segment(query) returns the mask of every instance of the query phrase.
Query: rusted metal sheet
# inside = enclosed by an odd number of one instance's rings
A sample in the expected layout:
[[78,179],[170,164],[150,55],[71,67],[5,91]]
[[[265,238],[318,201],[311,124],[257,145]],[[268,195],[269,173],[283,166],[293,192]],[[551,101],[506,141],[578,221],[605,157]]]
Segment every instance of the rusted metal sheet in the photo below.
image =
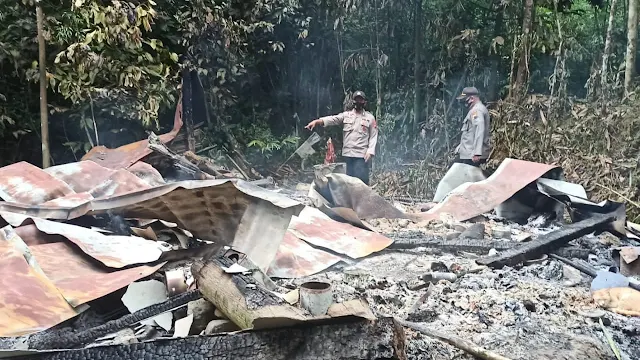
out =
[[7,237],[18,236],[11,227],[6,227],[0,230],[0,274],[4,274],[0,279],[0,298],[2,302],[0,309],[0,336],[6,337],[20,336],[43,330],[60,323],[77,315],[77,311],[73,309],[60,293],[55,286],[48,278],[31,267],[26,261],[23,253],[10,244]]
[[311,207],[305,207],[302,211],[299,216],[292,218],[289,228],[294,235],[315,246],[326,248],[353,258],[360,258],[384,249],[393,243],[393,240],[374,232],[367,231],[345,223],[341,223],[333,220],[319,210]]
[[340,257],[313,247],[297,237],[291,231],[287,231],[274,260],[267,271],[268,276],[278,278],[298,278],[312,275],[324,270],[337,263],[342,260]]
[[0,198],[5,201],[31,205],[38,205],[54,199],[75,193],[66,183],[55,178],[34,165],[24,162],[20,162],[0,168]]
[[66,242],[57,242],[35,245],[30,247],[32,253],[45,274],[62,294],[69,304],[75,307],[113,292],[124,287],[137,280],[152,274],[165,264],[164,262],[156,265],[150,266],[145,265],[116,271],[111,271],[107,268],[89,260],[86,256]]
[[81,161],[79,162],[71,163],[55,166],[41,170],[45,172],[68,185],[75,193],[88,192],[97,186],[98,186],[112,175],[115,171],[99,165],[92,161]]
[[384,218],[390,219],[401,218],[408,218],[409,216],[396,208],[368,186],[358,179],[344,174],[336,173],[332,173],[323,178],[316,178],[310,190],[310,195],[321,203],[331,207],[351,208],[357,214],[358,218],[362,220]]
[[[153,152],[148,147],[149,141],[146,139],[140,141],[122,146],[115,149],[109,149],[103,146],[97,146],[91,149],[88,153],[83,156],[82,160],[90,160],[104,167],[112,169],[126,169]],[[174,120],[174,127],[169,133],[158,136],[161,142],[167,143],[173,140],[179,132],[183,124],[182,119],[182,101],[180,100],[177,105]]]
[[[30,203],[0,202],[0,211],[26,215],[43,219],[68,220],[88,214],[98,214],[110,211],[130,217],[158,219],[172,222],[189,231],[198,238],[234,246],[249,256],[264,271],[273,260],[291,217],[301,211],[302,205],[287,197],[240,180],[228,180],[188,181],[159,185],[153,187],[127,170],[121,169],[117,170],[107,169],[89,161],[66,165],[49,170],[51,174],[38,169],[43,176],[65,184],[69,190],[60,197],[44,196],[45,203],[37,204],[31,198]],[[114,266],[120,261],[112,259],[98,258]],[[44,185],[36,191],[47,195],[48,188]]]
[[500,166],[490,177],[485,180],[473,183],[466,183],[456,188],[446,197],[444,201],[425,213],[418,215],[421,220],[439,219],[441,213],[450,213],[456,221],[464,221],[492,210],[510,198],[517,192],[552,170],[558,168],[557,166],[512,159],[505,159]]
[[85,205],[88,205],[90,201],[94,199],[94,198],[91,194],[87,192],[79,193],[72,194],[59,198],[54,199],[46,202],[41,205],[45,208],[62,209],[66,208],[71,209]]
[[[285,196],[250,184],[241,180],[217,180],[187,181],[167,184],[148,189],[107,198],[91,200],[86,203],[67,207],[45,206],[26,206],[21,204],[0,202],[0,211],[24,214],[41,218],[67,220],[87,214],[96,214],[112,211],[126,216],[153,219],[159,219],[175,223],[187,230],[200,239],[222,242],[227,245],[231,245],[233,240],[243,236],[249,237],[255,234],[258,229],[252,229],[253,233],[247,231],[239,232],[239,228],[249,229],[254,223],[265,223],[258,218],[244,215],[251,206],[264,206],[260,211],[255,210],[251,212],[255,217],[270,214],[276,216],[269,218],[275,232],[285,229],[291,215],[297,214],[301,208],[301,204]],[[259,240],[247,239],[246,244]],[[276,243],[273,256],[278,248]],[[268,266],[271,260],[263,266]],[[283,230],[280,238],[285,234]]]
[[88,193],[94,198],[100,198],[121,195],[132,191],[148,189],[150,185],[132,173],[124,169],[114,170],[103,167],[91,161],[82,161],[79,162],[61,165],[44,170],[59,180],[69,185],[70,188],[77,193]]
[[14,213],[0,212],[0,216],[12,226],[18,227],[29,221],[33,223],[40,231],[50,235],[60,235],[77,245],[85,253],[109,267],[120,268],[131,265],[149,263],[158,260],[163,251],[160,243],[133,236],[108,236],[84,227],[61,223]]
[[135,163],[127,169],[128,171],[144,181],[149,185],[153,187],[165,184],[166,182],[160,173],[152,165],[140,161]]
[[46,234],[42,232],[33,224],[24,224],[26,225],[14,228],[14,230],[21,239],[29,246],[44,244],[49,243],[65,241],[64,237],[57,235],[52,235]]

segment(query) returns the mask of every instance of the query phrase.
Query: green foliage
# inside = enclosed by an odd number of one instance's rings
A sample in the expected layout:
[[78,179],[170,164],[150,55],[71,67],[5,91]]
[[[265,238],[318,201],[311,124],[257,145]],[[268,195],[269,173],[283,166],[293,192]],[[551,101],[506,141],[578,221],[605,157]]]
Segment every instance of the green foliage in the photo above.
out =
[[251,150],[255,149],[259,151],[261,155],[268,159],[272,157],[276,152],[291,153],[297,148],[299,137],[291,135],[276,137],[269,128],[262,125],[251,125],[245,133],[244,138],[251,139],[247,144],[247,147]]
[[175,102],[174,91],[178,56],[165,48],[162,41],[151,36],[151,25],[157,16],[154,0],[149,0],[136,4],[116,1],[106,7],[102,1],[90,0],[75,0],[71,8],[72,12],[63,14],[60,21],[53,19],[50,27],[52,43],[65,48],[55,56],[52,73],[49,77],[51,87],[75,104],[82,103],[96,99],[108,99],[114,102],[130,102],[134,110],[132,116],[148,126],[157,121],[159,107]]
[[[252,160],[286,157],[308,133],[302,127],[312,119],[343,110],[346,95],[359,88],[369,95],[368,109],[378,116],[381,131],[378,158],[390,162],[435,155],[454,147],[463,110],[450,100],[461,85],[475,85],[492,101],[504,96],[513,71],[512,63],[522,44],[522,2],[493,0],[464,1],[456,0],[419,1],[371,0],[43,0],[47,64],[38,64],[34,1],[0,0],[0,136],[10,150],[25,137],[36,138],[39,132],[37,75],[40,66],[46,66],[49,85],[49,107],[54,147],[64,143],[71,153],[83,153],[94,143],[102,143],[102,134],[122,127],[121,121],[156,130],[164,117],[170,118],[176,104],[182,68],[199,71],[210,116],[207,138],[224,148],[220,127],[229,128]],[[608,15],[607,7],[597,8],[586,0],[564,1],[540,0],[536,4],[528,70],[530,91],[548,93],[558,56],[565,56],[567,95],[586,96],[585,86],[597,71]],[[611,67],[616,69],[624,57],[626,20],[621,4],[615,15]],[[417,33],[423,36],[418,83],[423,98],[419,124],[414,124],[414,98],[415,37]],[[420,28],[416,28],[416,4],[424,17]],[[331,130],[323,135],[331,135],[339,143],[340,132]],[[195,114],[196,122],[204,121],[204,114]],[[557,52],[561,43],[566,53]]]

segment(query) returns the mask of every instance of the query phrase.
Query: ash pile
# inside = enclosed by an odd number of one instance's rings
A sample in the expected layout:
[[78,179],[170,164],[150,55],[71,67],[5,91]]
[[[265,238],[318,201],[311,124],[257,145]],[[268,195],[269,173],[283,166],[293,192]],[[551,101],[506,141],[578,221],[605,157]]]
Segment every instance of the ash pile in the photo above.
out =
[[561,168],[507,158],[488,179],[462,164],[453,165],[431,203],[383,198],[359,180],[343,174],[340,164],[318,166],[312,183],[280,188],[270,180],[250,181],[241,167],[230,172],[197,155],[171,150],[181,125],[176,115],[176,131],[116,149],[94,148],[79,162],[42,169],[23,162],[0,168],[0,265],[2,269],[0,343],[0,357],[26,359],[116,358],[129,359],[459,359],[473,356],[486,359],[637,359],[640,355],[639,226],[626,221],[624,203],[590,201],[581,185],[564,182]]

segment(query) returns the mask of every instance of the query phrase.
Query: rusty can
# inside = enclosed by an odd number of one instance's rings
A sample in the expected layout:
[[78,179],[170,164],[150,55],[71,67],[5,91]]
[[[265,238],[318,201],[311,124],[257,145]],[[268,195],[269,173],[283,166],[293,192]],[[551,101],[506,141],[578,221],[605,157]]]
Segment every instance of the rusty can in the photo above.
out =
[[299,301],[302,308],[308,311],[314,316],[325,315],[333,302],[333,296],[331,284],[323,282],[308,282],[301,285],[299,291]]

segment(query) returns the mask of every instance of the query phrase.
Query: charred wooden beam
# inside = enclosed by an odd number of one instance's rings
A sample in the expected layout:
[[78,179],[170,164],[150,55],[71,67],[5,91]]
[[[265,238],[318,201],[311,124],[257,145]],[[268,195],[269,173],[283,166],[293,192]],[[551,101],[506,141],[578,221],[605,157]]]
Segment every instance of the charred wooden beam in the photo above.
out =
[[93,341],[98,338],[105,335],[116,332],[144,320],[185,305],[194,300],[201,298],[201,293],[197,290],[193,290],[175,296],[162,303],[155,304],[115,320],[110,321],[102,325],[80,332],[70,333],[67,331],[58,331],[52,330],[34,334],[28,338],[29,348],[41,350],[60,349],[70,348]]
[[184,338],[159,340],[134,344],[98,347],[39,354],[23,358],[27,360],[76,360],[87,359],[104,360],[108,359],[201,360],[259,359],[282,360],[310,359],[359,360],[371,359],[376,360],[407,360],[405,352],[405,336],[402,327],[390,317],[374,321],[359,321],[359,322],[296,327],[213,336],[196,336]]
[[538,237],[536,240],[529,242],[505,251],[497,256],[486,257],[476,260],[479,265],[486,265],[495,268],[501,268],[505,266],[513,266],[528,260],[539,258],[541,256],[565,245],[572,240],[609,226],[617,217],[613,214],[605,214],[601,215],[595,215],[591,218],[568,225],[560,229]]
[[[521,243],[503,241],[485,240],[463,239],[446,240],[438,237],[419,237],[405,238],[389,236],[394,239],[394,243],[385,249],[390,251],[397,250],[406,250],[418,248],[431,248],[453,253],[460,252],[469,252],[479,254],[486,254],[492,249],[499,251],[505,251],[517,247]],[[574,247],[566,247],[553,250],[553,253],[568,258],[572,258],[587,259],[592,250],[573,246]]]
[[219,171],[221,170],[216,167],[211,160],[205,158],[198,155],[190,151],[188,151],[183,154],[184,158],[193,164],[197,166],[197,168],[208,174],[215,176],[219,178],[225,178],[225,176]]
[[448,240],[437,237],[419,237],[417,238],[394,238],[394,243],[387,249],[411,249],[421,247],[440,249],[444,251],[451,252],[461,251],[479,253],[486,253],[493,249],[500,251],[510,249],[514,247],[513,243],[502,241],[463,239]]
[[215,178],[214,176],[203,171],[197,166],[181,155],[174,154],[170,149],[159,140],[158,136],[153,133],[149,134],[149,143],[148,147],[156,154],[160,155],[169,160],[173,165],[181,170],[194,176],[194,178],[202,180],[211,179]]

